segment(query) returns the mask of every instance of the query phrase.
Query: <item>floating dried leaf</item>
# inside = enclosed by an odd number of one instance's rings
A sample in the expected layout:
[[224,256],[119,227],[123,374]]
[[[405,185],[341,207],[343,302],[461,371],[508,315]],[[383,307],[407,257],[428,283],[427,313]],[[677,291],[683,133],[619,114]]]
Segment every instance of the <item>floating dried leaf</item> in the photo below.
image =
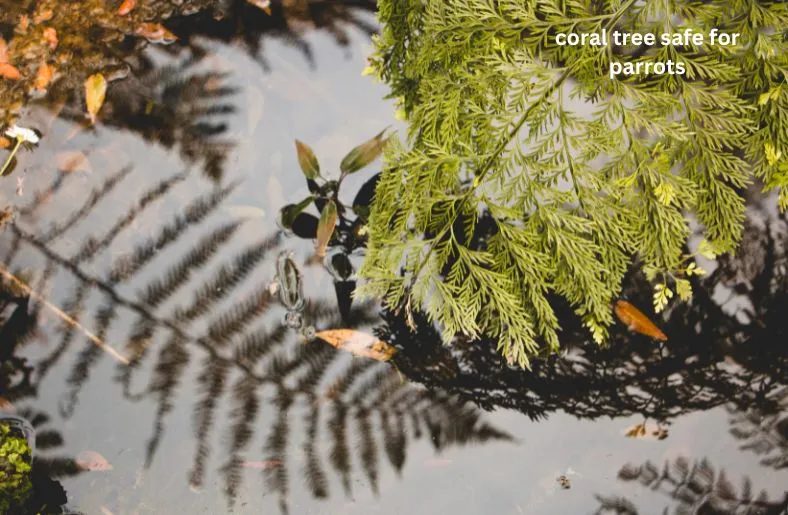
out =
[[77,151],[64,151],[55,155],[54,160],[59,171],[69,173],[77,171],[82,171],[88,173],[92,172],[87,156],[83,152]]
[[642,334],[661,341],[667,341],[668,337],[647,317],[643,313],[630,303],[624,300],[620,300],[616,302],[614,309],[615,313],[621,322],[628,327],[631,331]]
[[178,40],[177,36],[167,29],[160,23],[151,23],[149,22],[140,24],[135,30],[135,34],[145,38],[152,43],[170,44]]
[[112,470],[113,466],[100,454],[95,451],[89,450],[79,453],[75,459],[77,466],[86,471],[103,471]]
[[17,412],[15,407],[9,400],[4,397],[0,396],[0,410],[7,412],[13,413]]
[[121,4],[118,9],[117,14],[121,16],[124,16],[128,14],[135,8],[137,4],[137,0],[124,0]]
[[11,143],[11,141],[7,138],[3,136],[0,136],[0,148],[4,149],[10,147]]
[[626,430],[625,435],[630,438],[635,438],[643,436],[646,434],[645,424],[643,423],[634,425]]
[[338,349],[347,351],[355,355],[374,359],[380,361],[387,361],[391,359],[396,352],[395,348],[380,340],[371,335],[356,330],[346,329],[336,329],[332,330],[327,330],[316,333],[315,337],[325,341]]
[[96,123],[96,117],[104,102],[107,88],[107,81],[101,73],[97,73],[90,76],[85,82],[85,88],[87,109],[92,123]]

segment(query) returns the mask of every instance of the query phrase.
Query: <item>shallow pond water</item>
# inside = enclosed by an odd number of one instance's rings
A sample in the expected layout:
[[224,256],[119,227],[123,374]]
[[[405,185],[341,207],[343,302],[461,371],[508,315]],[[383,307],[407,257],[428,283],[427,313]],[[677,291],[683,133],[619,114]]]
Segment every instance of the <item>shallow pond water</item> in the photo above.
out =
[[[691,306],[670,311],[659,322],[671,339],[664,346],[617,328],[610,348],[600,350],[581,341],[570,322],[564,329],[573,351],[524,371],[508,368],[488,342],[461,342],[447,349],[429,324],[419,320],[417,331],[373,304],[357,303],[342,317],[332,276],[319,264],[308,264],[314,243],[278,232],[277,210],[309,194],[292,145],[296,138],[311,144],[324,170],[335,170],[349,149],[390,125],[401,130],[384,88],[361,75],[371,45],[367,34],[351,26],[345,48],[323,31],[305,33],[312,65],[301,48],[266,38],[262,55],[212,35],[198,40],[204,52],[194,62],[150,49],[148,72],[109,94],[107,122],[88,131],[65,110],[56,118],[45,104],[29,107],[22,120],[46,135],[35,152],[23,154],[14,173],[0,182],[3,203],[17,205],[17,220],[0,235],[0,262],[42,297],[17,312],[37,313],[19,353],[34,367],[30,385],[8,396],[18,412],[33,418],[38,434],[37,467],[63,484],[72,512],[91,514],[202,513],[443,513],[476,514],[663,513],[788,513],[788,414],[786,327],[786,223],[754,199],[743,259],[727,265],[739,274],[712,274]],[[319,341],[307,342],[283,323],[286,311],[269,292],[281,251],[291,252],[302,271],[307,314],[318,331],[346,326],[378,336],[400,349],[392,363],[354,357]],[[625,289],[633,303],[649,306],[649,290],[634,277]],[[81,471],[73,459],[98,452],[112,467]],[[378,171],[377,164],[351,177],[347,199]],[[196,95],[179,97],[177,85],[206,73]],[[208,148],[226,156],[220,166],[202,166]],[[645,420],[646,437],[629,437],[624,433]],[[201,105],[230,105],[199,117]],[[372,26],[375,18],[360,10],[355,16]],[[208,124],[223,125],[216,135],[205,136]],[[761,247],[772,257],[757,260]],[[17,331],[8,320],[4,334]]]

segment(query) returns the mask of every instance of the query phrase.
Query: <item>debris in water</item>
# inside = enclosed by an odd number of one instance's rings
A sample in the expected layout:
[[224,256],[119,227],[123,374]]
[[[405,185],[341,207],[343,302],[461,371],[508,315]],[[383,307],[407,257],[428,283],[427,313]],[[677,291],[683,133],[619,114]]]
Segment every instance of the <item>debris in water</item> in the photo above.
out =
[[645,335],[660,341],[667,341],[668,337],[647,317],[638,309],[629,302],[622,300],[618,300],[615,305],[614,312],[621,322],[628,327],[630,331]]
[[316,333],[315,337],[325,341],[338,349],[346,351],[358,356],[366,357],[380,361],[387,361],[391,359],[396,352],[395,348],[371,335],[356,330],[344,329],[335,329],[333,330],[327,330]]
[[103,471],[112,470],[113,467],[99,452],[89,450],[79,453],[75,459],[75,463],[83,470],[88,471]]

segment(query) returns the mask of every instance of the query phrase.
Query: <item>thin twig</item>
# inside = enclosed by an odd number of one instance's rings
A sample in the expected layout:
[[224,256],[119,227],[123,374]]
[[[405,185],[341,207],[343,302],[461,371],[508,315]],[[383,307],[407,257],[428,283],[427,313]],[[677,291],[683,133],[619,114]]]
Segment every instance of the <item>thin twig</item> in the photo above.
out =
[[37,300],[53,312],[65,322],[83,332],[91,341],[118,361],[128,366],[130,361],[112,347],[108,345],[73,318],[51,303],[25,283],[19,279],[2,265],[0,265],[0,273],[33,299]]

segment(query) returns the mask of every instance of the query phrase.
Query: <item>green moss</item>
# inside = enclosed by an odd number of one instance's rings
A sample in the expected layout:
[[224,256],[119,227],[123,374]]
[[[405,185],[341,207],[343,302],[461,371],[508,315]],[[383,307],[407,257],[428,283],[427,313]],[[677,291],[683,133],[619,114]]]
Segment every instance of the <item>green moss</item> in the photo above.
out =
[[11,513],[13,509],[24,505],[31,492],[32,450],[24,436],[16,434],[7,423],[0,423],[0,513]]

